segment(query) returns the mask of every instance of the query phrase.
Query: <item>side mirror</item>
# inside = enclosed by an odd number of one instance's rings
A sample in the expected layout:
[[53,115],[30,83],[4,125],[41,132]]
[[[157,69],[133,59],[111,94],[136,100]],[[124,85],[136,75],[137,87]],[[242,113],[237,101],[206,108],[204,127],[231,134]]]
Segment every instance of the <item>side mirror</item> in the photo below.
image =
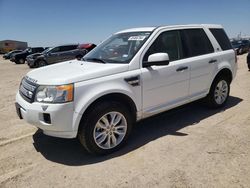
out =
[[169,57],[167,53],[154,53],[156,54],[152,54],[148,57],[148,61],[147,62],[143,62],[143,67],[149,67],[155,65],[155,66],[159,66],[168,65],[169,63]]

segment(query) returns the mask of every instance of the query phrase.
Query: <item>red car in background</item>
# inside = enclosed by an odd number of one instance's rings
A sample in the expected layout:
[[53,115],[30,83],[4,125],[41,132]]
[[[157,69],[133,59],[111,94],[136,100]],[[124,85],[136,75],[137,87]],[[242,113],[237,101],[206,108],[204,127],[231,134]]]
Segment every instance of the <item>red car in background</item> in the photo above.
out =
[[84,44],[80,44],[79,43],[78,48],[82,49],[86,49],[88,52],[95,48],[97,46],[95,44],[91,43],[86,43]]

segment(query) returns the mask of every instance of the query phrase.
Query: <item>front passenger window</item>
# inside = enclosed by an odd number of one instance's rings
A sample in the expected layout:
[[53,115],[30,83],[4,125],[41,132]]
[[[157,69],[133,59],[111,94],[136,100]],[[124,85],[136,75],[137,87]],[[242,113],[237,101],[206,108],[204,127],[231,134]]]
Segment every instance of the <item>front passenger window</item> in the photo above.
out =
[[181,40],[180,36],[179,31],[166,31],[168,32],[161,33],[150,47],[146,53],[143,59],[143,61],[148,61],[149,54],[150,55],[156,53],[168,53],[169,57],[169,60],[172,61],[177,60],[182,58],[182,49]]
[[59,52],[59,47],[56,47],[51,50],[50,49],[50,53],[55,53]]

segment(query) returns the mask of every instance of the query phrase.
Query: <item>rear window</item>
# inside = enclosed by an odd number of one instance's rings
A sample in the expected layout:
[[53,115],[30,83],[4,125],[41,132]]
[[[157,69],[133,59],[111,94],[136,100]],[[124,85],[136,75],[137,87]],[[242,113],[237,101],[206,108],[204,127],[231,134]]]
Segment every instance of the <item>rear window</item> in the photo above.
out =
[[186,29],[181,31],[182,35],[182,39],[184,51],[184,56],[187,57],[191,57],[208,54],[214,52],[214,49],[211,43],[203,29]]
[[216,28],[218,29],[212,28],[214,29],[209,29],[219,44],[222,50],[227,50],[232,49],[232,47],[230,41],[225,32],[223,29],[220,29]]

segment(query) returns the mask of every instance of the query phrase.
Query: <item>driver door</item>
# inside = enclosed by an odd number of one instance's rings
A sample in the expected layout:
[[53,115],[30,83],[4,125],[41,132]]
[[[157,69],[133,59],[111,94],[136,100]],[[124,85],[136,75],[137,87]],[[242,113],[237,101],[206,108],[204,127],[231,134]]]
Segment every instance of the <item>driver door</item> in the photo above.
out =
[[60,49],[59,47],[56,47],[52,49],[48,52],[48,55],[47,60],[48,64],[52,64],[57,62],[58,60],[59,53]]
[[183,59],[184,55],[185,55],[183,51],[180,33],[177,29],[173,31],[165,31],[160,34],[149,48],[145,54],[143,58],[143,62],[148,60],[149,55],[157,53],[168,53],[170,62],[169,65],[159,66],[154,66],[142,68],[143,100],[143,111],[144,117],[150,116],[160,112],[166,110],[184,103],[188,100],[189,81],[190,73],[190,69],[188,61],[185,59]]

